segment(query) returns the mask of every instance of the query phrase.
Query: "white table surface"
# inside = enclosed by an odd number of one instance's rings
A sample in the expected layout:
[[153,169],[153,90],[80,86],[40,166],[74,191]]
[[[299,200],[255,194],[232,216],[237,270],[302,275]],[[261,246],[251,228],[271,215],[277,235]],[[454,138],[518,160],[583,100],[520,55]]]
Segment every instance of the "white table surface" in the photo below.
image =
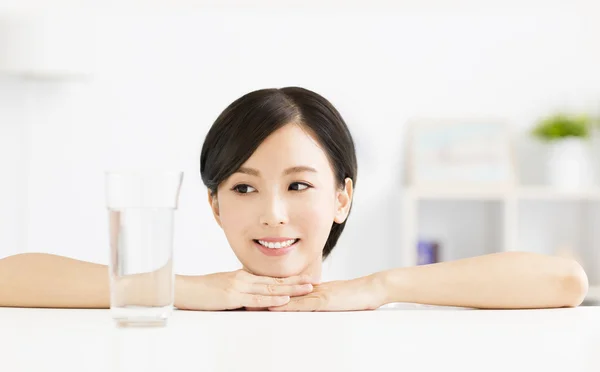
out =
[[511,311],[493,311],[441,308],[403,304],[397,308],[363,312],[326,313],[212,312],[175,311],[165,328],[133,329],[115,328],[108,310],[79,310],[0,308],[0,371],[141,371],[421,371],[574,371],[600,372],[600,307],[581,307],[574,309]]

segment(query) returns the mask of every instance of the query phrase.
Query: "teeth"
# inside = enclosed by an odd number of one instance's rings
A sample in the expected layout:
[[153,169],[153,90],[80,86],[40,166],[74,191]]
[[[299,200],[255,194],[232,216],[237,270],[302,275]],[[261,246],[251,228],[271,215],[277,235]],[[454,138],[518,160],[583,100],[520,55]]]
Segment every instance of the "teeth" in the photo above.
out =
[[274,242],[265,242],[267,241],[258,240],[259,243],[264,246],[271,249],[275,249],[284,248],[288,247],[296,242],[296,239],[287,240],[287,241],[272,243]]

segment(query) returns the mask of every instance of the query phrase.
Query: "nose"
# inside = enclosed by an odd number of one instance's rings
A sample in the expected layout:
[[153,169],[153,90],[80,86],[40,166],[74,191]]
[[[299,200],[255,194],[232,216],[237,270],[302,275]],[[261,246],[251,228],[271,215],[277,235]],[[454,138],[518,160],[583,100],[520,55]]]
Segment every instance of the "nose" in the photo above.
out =
[[274,227],[287,224],[289,222],[288,219],[287,209],[285,203],[285,201],[278,197],[274,195],[270,200],[266,202],[266,205],[260,217],[260,221],[261,225]]

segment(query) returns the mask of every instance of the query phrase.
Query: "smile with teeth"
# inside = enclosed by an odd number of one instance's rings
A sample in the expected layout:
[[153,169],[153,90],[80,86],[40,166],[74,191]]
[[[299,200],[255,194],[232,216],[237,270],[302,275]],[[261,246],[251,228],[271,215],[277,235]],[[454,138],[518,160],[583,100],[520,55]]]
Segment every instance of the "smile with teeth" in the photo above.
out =
[[290,240],[279,242],[268,242],[261,240],[254,240],[258,243],[267,248],[273,249],[277,249],[286,248],[292,245],[298,241],[300,239],[290,239]]

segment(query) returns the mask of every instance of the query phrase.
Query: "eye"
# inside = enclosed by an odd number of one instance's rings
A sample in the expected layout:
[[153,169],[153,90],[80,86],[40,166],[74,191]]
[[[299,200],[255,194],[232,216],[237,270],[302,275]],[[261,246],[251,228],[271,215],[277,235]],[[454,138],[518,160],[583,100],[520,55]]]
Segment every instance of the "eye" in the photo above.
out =
[[231,189],[235,192],[241,194],[246,194],[251,193],[257,191],[254,188],[246,184],[240,184],[235,186]]
[[295,183],[290,184],[289,189],[295,191],[303,191],[311,187],[311,186],[305,183],[297,182],[293,182]]

